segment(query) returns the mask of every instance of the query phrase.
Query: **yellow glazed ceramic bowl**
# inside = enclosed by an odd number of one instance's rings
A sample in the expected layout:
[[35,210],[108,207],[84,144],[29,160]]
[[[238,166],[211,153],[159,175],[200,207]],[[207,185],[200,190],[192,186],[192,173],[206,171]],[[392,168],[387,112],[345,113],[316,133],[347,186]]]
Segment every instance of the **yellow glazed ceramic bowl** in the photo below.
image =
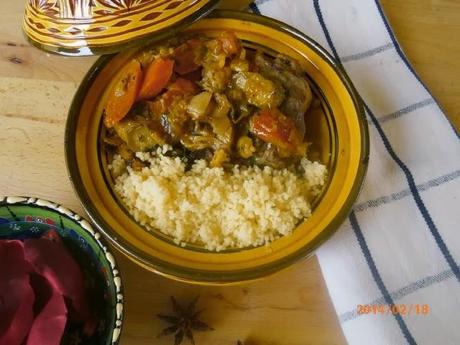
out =
[[309,75],[311,83],[322,101],[323,111],[309,115],[308,121],[310,130],[309,137],[319,153],[318,158],[329,167],[329,181],[310,218],[298,226],[292,234],[275,241],[269,246],[214,253],[195,246],[179,247],[159,232],[155,233],[147,232],[129,216],[122,204],[118,202],[111,188],[112,181],[107,171],[107,161],[101,144],[102,112],[105,101],[105,92],[121,67],[143,48],[132,49],[119,54],[101,57],[87,74],[76,95],[69,114],[66,131],[66,156],[70,177],[83,205],[94,223],[111,241],[113,245],[135,262],[150,270],[177,280],[206,284],[227,284],[256,279],[276,272],[309,255],[333,234],[348,215],[357,196],[366,171],[368,159],[368,130],[361,103],[349,79],[327,52],[311,39],[285,24],[263,17],[241,12],[216,12],[192,25],[187,31],[199,31],[211,36],[215,35],[221,30],[232,30],[249,46],[261,47],[268,52],[281,52],[299,60]]

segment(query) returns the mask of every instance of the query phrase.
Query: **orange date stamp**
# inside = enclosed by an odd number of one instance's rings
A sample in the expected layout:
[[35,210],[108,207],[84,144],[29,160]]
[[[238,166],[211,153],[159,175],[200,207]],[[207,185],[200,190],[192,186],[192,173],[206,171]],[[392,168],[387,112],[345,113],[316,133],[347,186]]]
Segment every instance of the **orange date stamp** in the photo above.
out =
[[358,315],[368,314],[372,314],[376,315],[381,314],[389,314],[405,316],[416,315],[428,315],[430,312],[430,308],[428,304],[394,304],[390,305],[386,304],[370,304],[366,305],[357,305],[357,311]]

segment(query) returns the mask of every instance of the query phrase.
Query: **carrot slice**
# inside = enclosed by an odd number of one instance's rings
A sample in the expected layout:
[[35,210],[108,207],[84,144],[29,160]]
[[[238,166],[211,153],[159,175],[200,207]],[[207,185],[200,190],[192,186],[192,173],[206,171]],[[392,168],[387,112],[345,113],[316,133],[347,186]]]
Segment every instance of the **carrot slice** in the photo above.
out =
[[137,98],[142,82],[143,73],[142,72],[140,63],[136,60],[133,60],[125,66],[120,73],[116,82],[110,91],[105,109],[104,123],[108,129],[112,127],[126,116]]
[[144,75],[144,79],[138,98],[139,100],[152,98],[156,96],[166,87],[170,80],[173,74],[174,64],[174,60],[162,58],[157,58],[148,66],[146,70]]
[[278,109],[274,108],[275,109],[266,109],[257,114],[252,118],[251,125],[251,131],[262,140],[275,145],[283,150],[296,154],[303,154],[304,152],[302,141],[294,122],[283,114]]

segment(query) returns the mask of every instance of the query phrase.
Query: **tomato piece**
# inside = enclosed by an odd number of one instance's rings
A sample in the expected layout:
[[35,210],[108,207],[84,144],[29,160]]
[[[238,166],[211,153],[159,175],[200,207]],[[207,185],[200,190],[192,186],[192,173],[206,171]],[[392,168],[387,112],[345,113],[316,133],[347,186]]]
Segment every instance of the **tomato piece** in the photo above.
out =
[[194,82],[184,78],[179,78],[167,88],[169,89],[167,90],[172,90],[181,92],[181,93],[189,95],[193,95],[199,92],[199,88],[198,87]]
[[141,69],[141,65],[137,60],[133,60],[125,66],[119,74],[116,81],[110,90],[105,109],[104,123],[107,128],[111,128],[118,122],[124,118],[128,113],[136,100],[141,87],[143,74]]
[[174,54],[174,58],[176,63],[175,67],[175,71],[180,75],[184,75],[195,71],[201,67],[199,61],[200,51],[204,46],[203,42],[198,39],[191,39],[186,42],[175,49]]
[[285,151],[295,154],[303,154],[305,150],[302,140],[296,127],[294,122],[289,118],[287,117],[277,109],[273,108],[274,109],[266,109],[255,115],[251,121],[251,131],[259,138],[264,141],[275,145]]
[[156,96],[166,87],[170,80],[173,74],[174,64],[174,60],[170,59],[161,58],[157,58],[148,66],[144,74],[144,80],[140,91],[138,97],[139,100],[152,98]]
[[236,35],[232,32],[224,31],[226,32],[221,33],[218,39],[221,43],[222,44],[222,48],[227,55],[235,55],[241,52],[241,44],[239,40]]

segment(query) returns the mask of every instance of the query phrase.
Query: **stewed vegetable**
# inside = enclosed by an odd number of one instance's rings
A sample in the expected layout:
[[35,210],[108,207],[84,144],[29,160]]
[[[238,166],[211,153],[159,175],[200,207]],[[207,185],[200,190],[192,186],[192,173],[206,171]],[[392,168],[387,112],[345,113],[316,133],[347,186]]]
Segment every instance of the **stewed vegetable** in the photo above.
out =
[[226,166],[230,164],[255,164],[282,167],[298,162],[306,154],[305,129],[305,116],[310,106],[313,96],[305,73],[297,62],[285,56],[271,57],[262,52],[246,48],[233,32],[223,32],[215,38],[199,35],[171,41],[153,49],[140,54],[124,67],[108,92],[103,123],[107,127],[106,143],[128,161],[135,162],[134,152],[151,150],[160,145],[170,144],[180,154],[191,159],[205,159],[213,166]]

